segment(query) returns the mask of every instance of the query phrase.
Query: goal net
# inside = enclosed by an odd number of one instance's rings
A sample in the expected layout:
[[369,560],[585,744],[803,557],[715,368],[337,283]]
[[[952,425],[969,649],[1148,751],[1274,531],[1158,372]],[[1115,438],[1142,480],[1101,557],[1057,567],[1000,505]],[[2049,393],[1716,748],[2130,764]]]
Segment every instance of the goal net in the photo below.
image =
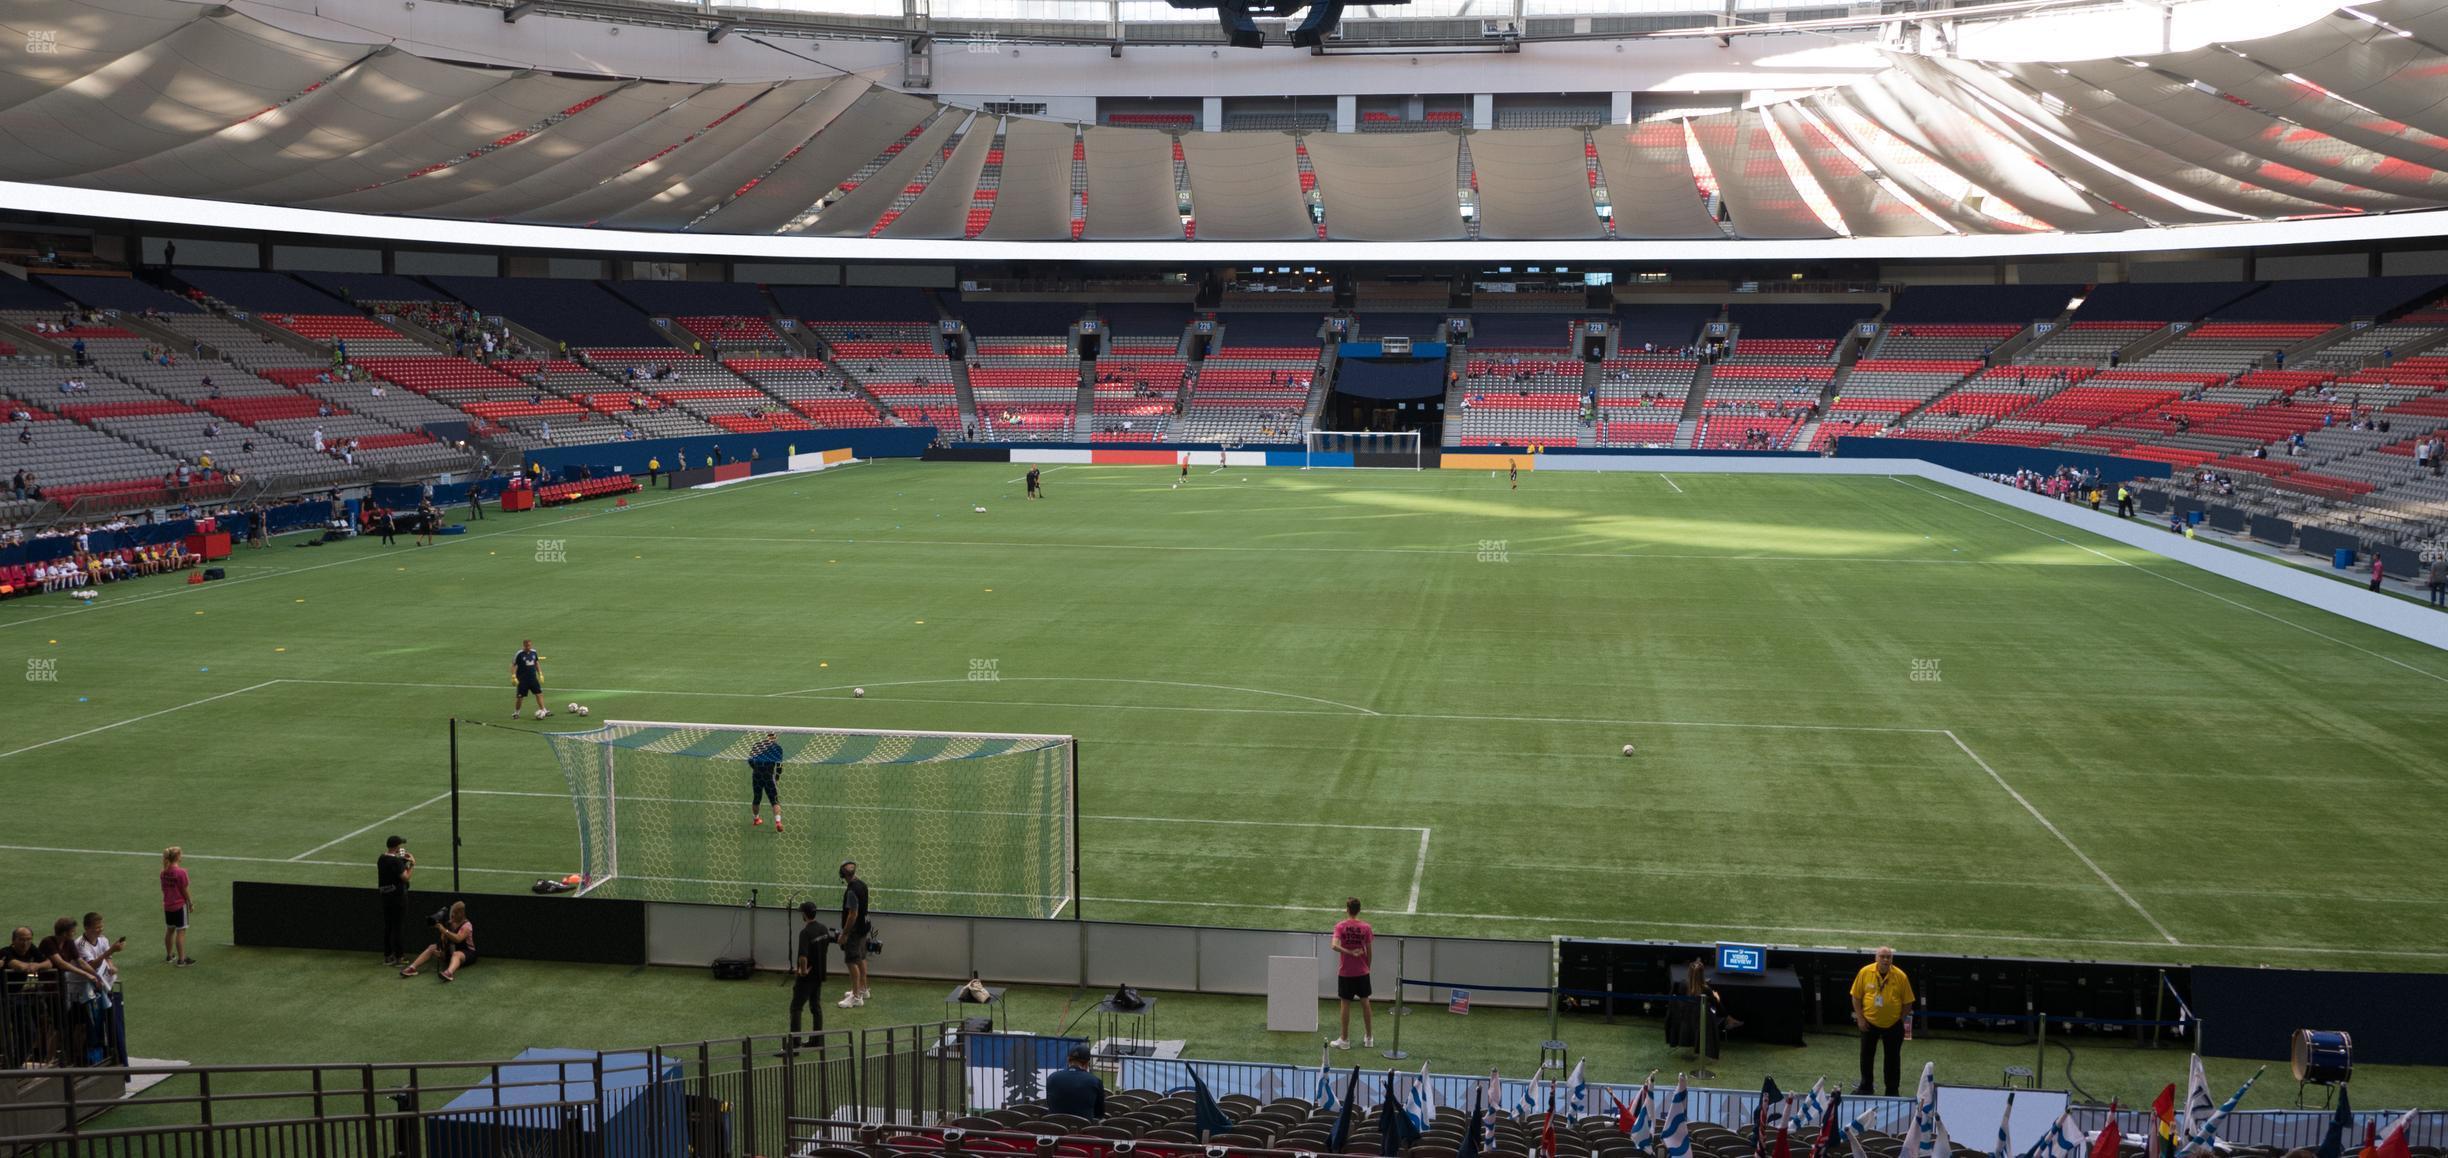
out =
[[1419,469],[1423,467],[1421,434],[1417,431],[1337,431],[1313,430],[1306,434],[1306,452],[1303,469],[1334,467],[1369,467]]
[[[856,860],[877,891],[881,910],[987,916],[1052,917],[1076,901],[1076,740],[1062,735],[884,731],[612,720],[590,731],[546,734],[569,786],[577,818],[582,890],[652,900],[740,903],[754,887],[781,901],[824,895],[843,860]],[[752,762],[777,763],[782,822],[751,824]]]

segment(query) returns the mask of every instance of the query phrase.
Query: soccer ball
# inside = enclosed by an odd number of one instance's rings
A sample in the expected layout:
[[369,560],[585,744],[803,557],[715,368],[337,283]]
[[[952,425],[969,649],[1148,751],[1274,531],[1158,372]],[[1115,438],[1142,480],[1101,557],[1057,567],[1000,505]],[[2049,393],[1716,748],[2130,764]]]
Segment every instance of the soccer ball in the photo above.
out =
[[858,687],[853,689],[853,694],[854,698],[863,698],[866,693],[863,687]]
[[547,718],[550,714],[547,709],[539,707],[534,712],[534,719],[541,720]]
[[567,710],[572,714],[576,714],[581,712],[580,704],[573,702],[566,705]]
[[1633,744],[1625,744],[1622,749],[1622,755],[1628,757],[1634,756],[1637,750]]
[[585,705],[574,705],[573,710],[574,714],[580,717],[586,717],[590,715],[590,711]]

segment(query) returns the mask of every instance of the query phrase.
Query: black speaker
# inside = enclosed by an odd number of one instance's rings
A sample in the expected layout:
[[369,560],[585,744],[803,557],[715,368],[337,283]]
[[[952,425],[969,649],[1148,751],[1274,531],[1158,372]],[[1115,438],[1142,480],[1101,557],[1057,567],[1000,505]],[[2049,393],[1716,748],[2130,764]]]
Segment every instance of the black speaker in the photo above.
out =
[[712,962],[711,971],[714,979],[727,981],[748,980],[754,972],[753,962],[746,958],[717,958]]
[[224,579],[226,575],[224,568],[215,567],[205,569],[203,573],[203,579],[207,581],[214,581]]

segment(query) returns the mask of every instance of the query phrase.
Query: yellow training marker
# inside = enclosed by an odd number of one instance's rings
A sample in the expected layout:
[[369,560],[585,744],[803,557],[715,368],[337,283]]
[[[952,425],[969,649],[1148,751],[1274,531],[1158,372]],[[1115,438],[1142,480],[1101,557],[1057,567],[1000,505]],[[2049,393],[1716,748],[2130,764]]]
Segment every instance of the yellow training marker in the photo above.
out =
[[916,623],[922,625],[926,622],[922,619],[913,621]]
[[827,662],[820,662],[820,668],[829,668],[829,663]]
[[286,649],[285,647],[277,647],[274,649],[276,653],[285,653]]

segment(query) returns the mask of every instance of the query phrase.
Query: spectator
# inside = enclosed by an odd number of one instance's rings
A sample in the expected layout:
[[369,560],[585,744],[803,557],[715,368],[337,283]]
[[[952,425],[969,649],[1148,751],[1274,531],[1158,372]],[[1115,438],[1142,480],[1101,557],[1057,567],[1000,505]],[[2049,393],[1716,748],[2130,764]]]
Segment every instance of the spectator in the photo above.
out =
[[1860,969],[1850,989],[1850,1005],[1855,1024],[1860,1033],[1860,1080],[1853,1092],[1860,1095],[1872,1094],[1872,1063],[1883,1043],[1885,1050],[1883,1073],[1887,1097],[1898,1096],[1901,1073],[1901,1044],[1907,1035],[1910,1013],[1916,998],[1906,973],[1895,966],[1893,948],[1881,947],[1875,951],[1874,962]]
[[438,976],[445,983],[455,980],[456,972],[477,961],[474,924],[468,917],[465,901],[453,901],[443,920],[435,924],[436,941],[425,949],[409,964],[400,971],[400,977],[407,978],[416,976],[423,965],[438,958],[444,961]]
[[166,962],[179,967],[191,966],[196,962],[186,954],[185,941],[190,918],[195,906],[191,895],[189,874],[182,864],[182,849],[175,845],[164,849],[159,877],[165,922],[165,942]]
[[1069,1051],[1066,1068],[1052,1075],[1045,1081],[1047,1114],[1068,1114],[1094,1121],[1103,1119],[1105,1112],[1105,1088],[1091,1068],[1092,1056],[1087,1044],[1076,1044]]
[[406,958],[403,938],[408,894],[415,866],[415,858],[407,848],[404,836],[393,835],[387,838],[384,851],[377,859],[377,884],[381,905],[383,963],[388,966],[399,966]]
[[1348,1030],[1352,1003],[1358,1001],[1363,1015],[1364,1033],[1363,1048],[1373,1047],[1373,1013],[1370,1005],[1373,952],[1373,928],[1359,917],[1361,904],[1357,897],[1349,897],[1345,903],[1346,917],[1331,930],[1331,946],[1337,956],[1337,989],[1341,1028],[1338,1037],[1328,1044],[1335,1049],[1349,1050]]
[[2430,605],[2436,608],[2448,609],[2448,553],[2434,554],[2427,567],[2426,578]]
[[87,912],[83,919],[83,935],[74,941],[86,976],[71,982],[71,1000],[82,1006],[88,1019],[85,1059],[87,1065],[107,1065],[116,1055],[109,1047],[113,1037],[110,1013],[115,1002],[118,974],[113,959],[127,945],[124,935],[113,942],[105,934],[104,920],[100,912]]

